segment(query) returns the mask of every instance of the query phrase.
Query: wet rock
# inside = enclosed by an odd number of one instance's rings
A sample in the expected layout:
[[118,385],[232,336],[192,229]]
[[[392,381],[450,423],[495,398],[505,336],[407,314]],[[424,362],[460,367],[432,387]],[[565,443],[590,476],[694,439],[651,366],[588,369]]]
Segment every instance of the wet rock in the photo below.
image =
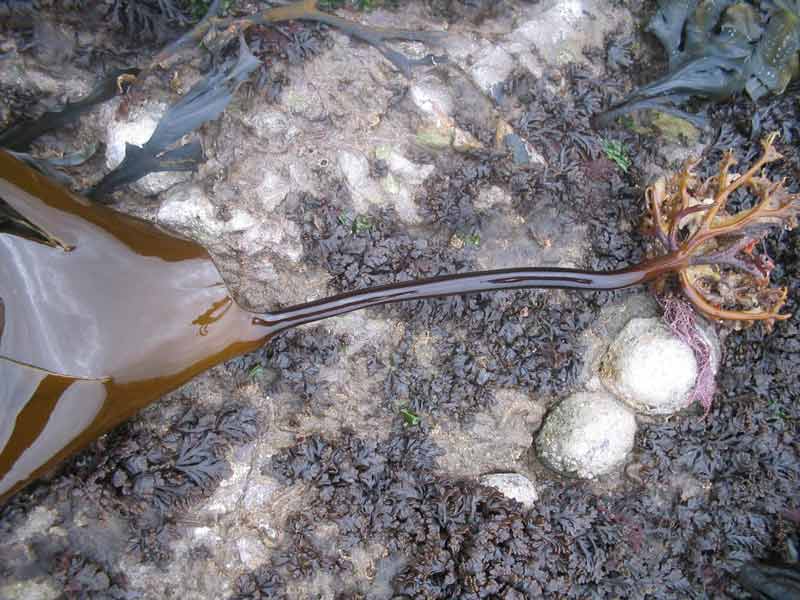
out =
[[200,186],[191,184],[174,187],[168,192],[158,211],[157,218],[158,223],[177,232],[187,236],[204,245],[210,247],[219,244],[221,234],[247,230],[253,227],[256,222],[247,212],[237,209],[231,211],[230,219],[224,221],[216,217],[216,209]]
[[244,112],[241,116],[242,122],[253,130],[258,137],[267,140],[271,140],[277,138],[285,137],[289,131],[291,127],[290,119],[282,112],[275,110],[258,110],[260,111]]
[[510,194],[498,186],[492,186],[481,189],[475,202],[475,208],[479,210],[487,210],[496,206],[510,206],[512,201]]
[[376,149],[375,154],[376,158],[385,161],[388,169],[390,173],[403,180],[410,185],[420,185],[433,173],[434,169],[433,165],[427,164],[418,164],[411,161],[390,147],[388,146],[381,146]]
[[[140,146],[147,142],[155,130],[158,122],[168,108],[165,103],[149,103],[131,112],[125,120],[111,120],[106,131],[106,165],[109,170],[113,169],[119,165],[125,157],[127,143]],[[186,172],[162,172],[150,174],[133,183],[132,187],[144,195],[153,195],[166,190],[179,183],[190,180],[193,174]]]
[[478,139],[470,133],[462,129],[455,127],[453,133],[453,140],[452,145],[454,150],[461,153],[470,153],[480,150],[483,146]]
[[501,47],[493,46],[489,46],[486,51],[479,55],[469,72],[476,85],[489,95],[493,96],[493,89],[508,78],[515,66],[515,62],[510,53]]
[[[523,18],[524,22],[511,33],[505,47],[511,54],[519,54],[520,61],[533,73],[539,75],[542,70],[541,61],[553,65],[562,65],[572,62],[585,62],[584,50],[593,47],[603,47],[605,36],[618,26],[623,26],[630,19],[630,15],[602,0],[551,0],[534,5]],[[535,48],[536,55],[529,48]]]
[[258,201],[265,212],[270,213],[281,203],[289,192],[292,191],[292,186],[290,181],[277,172],[267,169],[262,169],[263,177],[255,192]]
[[495,145],[497,149],[502,152],[508,151],[511,154],[513,162],[517,165],[527,165],[532,163],[547,167],[547,161],[527,140],[516,133],[509,123],[503,120],[499,120],[496,127],[495,134]]
[[422,115],[429,120],[434,121],[447,118],[452,113],[453,107],[453,101],[451,92],[444,83],[435,78],[427,78],[412,86],[409,91],[411,99]]
[[650,117],[650,121],[654,130],[669,142],[690,145],[698,142],[701,134],[700,130],[696,128],[693,124],[683,118],[660,111],[651,111]]
[[520,502],[523,506],[532,507],[538,499],[538,493],[533,482],[523,475],[516,473],[499,473],[497,474],[490,474],[482,476],[479,481],[483,485],[495,488],[507,497]]
[[443,471],[455,476],[477,478],[488,472],[512,472],[520,469],[520,462],[533,442],[532,432],[538,428],[545,408],[523,391],[511,388],[495,391],[495,402],[490,411],[477,414],[469,425],[450,420],[440,420],[432,433],[432,440],[445,451],[438,461]]
[[416,140],[418,144],[436,150],[451,148],[458,152],[465,153],[473,152],[482,148],[482,144],[469,132],[457,126],[451,115],[453,108],[452,92],[442,82],[435,78],[428,78],[412,87],[410,93],[412,101],[426,121],[417,129]]
[[452,127],[447,123],[442,125],[435,125],[423,127],[417,131],[416,140],[418,144],[435,150],[439,150],[447,148],[451,146],[453,141],[454,131]]
[[668,160],[670,153],[678,154],[677,161],[673,159],[670,163],[681,162],[687,158],[701,139],[701,132],[694,124],[679,116],[656,110],[648,110],[632,114],[627,126],[633,131],[640,134],[659,137],[664,147],[658,152]]
[[678,338],[658,318],[638,318],[630,320],[611,345],[601,360],[599,370],[600,377],[605,387],[633,409],[645,415],[668,415],[685,408],[690,400],[689,394],[697,378],[698,368],[694,353],[688,345]]
[[544,463],[563,474],[587,478],[592,478],[612,472],[624,463],[633,447],[636,425],[634,413],[607,393],[580,392],[566,398],[548,414],[536,440],[537,453]]
[[0,584],[0,597],[9,600],[53,600],[63,597],[63,595],[52,582],[40,578],[15,582],[5,585]]
[[42,63],[54,66],[68,62],[72,58],[75,48],[75,39],[60,27],[44,19],[35,21],[34,30],[34,52],[36,56]]
[[374,192],[374,185],[369,176],[370,172],[369,163],[367,157],[360,153],[356,153],[347,151],[342,151],[338,154],[337,161],[340,170],[345,179],[353,201],[354,207],[358,212],[365,212],[374,199],[370,192]]

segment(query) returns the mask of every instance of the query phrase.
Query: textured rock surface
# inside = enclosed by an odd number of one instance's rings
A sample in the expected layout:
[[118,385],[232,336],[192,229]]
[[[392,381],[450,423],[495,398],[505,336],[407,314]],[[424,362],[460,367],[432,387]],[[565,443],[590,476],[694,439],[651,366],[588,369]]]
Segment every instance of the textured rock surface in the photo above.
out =
[[479,482],[483,485],[495,488],[505,496],[520,503],[524,506],[533,506],[538,498],[538,494],[536,490],[535,485],[529,478],[517,473],[498,473],[485,475],[480,478]]
[[623,465],[633,447],[636,430],[636,421],[633,412],[608,394],[586,392],[573,394],[564,400],[549,412],[537,437],[536,446],[539,457],[549,466],[564,474],[588,478],[593,478],[609,473]]
[[657,318],[644,319],[632,319],[609,347],[600,364],[600,375],[605,386],[620,399],[637,411],[647,415],[667,415],[687,407],[689,395],[697,376],[697,363],[692,349],[678,338]]

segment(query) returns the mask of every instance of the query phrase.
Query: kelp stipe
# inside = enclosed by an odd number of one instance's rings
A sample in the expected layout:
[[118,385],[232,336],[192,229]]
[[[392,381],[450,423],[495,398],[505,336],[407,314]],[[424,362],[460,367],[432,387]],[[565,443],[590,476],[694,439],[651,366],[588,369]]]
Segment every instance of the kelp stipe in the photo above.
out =
[[[740,177],[728,172],[734,160],[727,154],[718,176],[700,185],[686,169],[669,185],[654,186],[648,198],[653,236],[662,246],[662,254],[627,269],[606,273],[554,268],[521,268],[457,274],[354,291],[265,314],[249,313],[236,304],[207,251],[193,242],[170,235],[154,225],[76,196],[0,150],[0,501],[155,400],[214,365],[257,348],[285,329],[375,305],[433,297],[508,289],[555,288],[591,291],[625,288],[677,273],[690,301],[713,318],[755,319],[770,322],[786,317],[778,313],[784,296],[768,287],[769,260],[755,257],[752,246],[774,225],[793,225],[800,206],[799,198],[759,175],[762,165],[779,158],[768,137],[760,160]],[[701,279],[716,268],[720,278],[733,268],[750,278],[750,293],[742,310],[715,305],[714,286]],[[730,216],[724,213],[726,197],[739,187],[750,189],[761,200],[755,207]],[[693,193],[717,192],[713,203],[693,203]]]

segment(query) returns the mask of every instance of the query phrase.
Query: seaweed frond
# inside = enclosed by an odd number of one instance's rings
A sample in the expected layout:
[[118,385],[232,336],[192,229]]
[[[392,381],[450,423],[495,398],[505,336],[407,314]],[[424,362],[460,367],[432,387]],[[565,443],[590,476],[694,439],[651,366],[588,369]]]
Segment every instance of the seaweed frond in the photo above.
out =
[[[770,276],[774,265],[767,255],[757,250],[758,243],[775,227],[794,228],[800,211],[800,195],[786,191],[784,180],[772,181],[763,174],[763,166],[783,158],[773,146],[777,135],[773,133],[762,139],[762,155],[742,174],[731,172],[736,163],[732,151],[725,152],[717,174],[702,181],[694,173],[695,161],[689,161],[684,168],[668,180],[662,178],[647,190],[649,219],[648,228],[656,243],[656,255],[671,256],[683,263],[677,272],[682,291],[699,312],[712,319],[745,323],[761,321],[770,326],[776,321],[790,318],[780,312],[786,300],[787,289],[770,287]],[[749,193],[755,200],[753,207],[733,213],[727,212],[728,200],[738,189]]]
[[148,68],[152,68],[169,60],[182,48],[196,45],[202,41],[213,31],[222,34],[239,34],[253,26],[281,23],[294,20],[314,22],[336,28],[351,37],[373,46],[405,76],[410,77],[412,68],[423,65],[433,65],[447,61],[446,57],[429,54],[419,58],[412,58],[390,47],[387,42],[396,41],[408,41],[429,44],[437,44],[445,37],[445,31],[417,31],[400,29],[367,27],[357,22],[349,20],[319,9],[317,0],[302,0],[266,9],[253,15],[234,18],[217,18],[217,0],[209,10],[206,16],[192,29],[158,53]]
[[87,195],[94,200],[107,200],[111,192],[124,185],[134,182],[150,173],[165,171],[194,171],[203,158],[203,152],[199,142],[191,142],[172,150],[166,149],[187,134],[197,129],[205,123],[219,117],[228,105],[238,87],[260,63],[252,54],[241,37],[238,60],[231,61],[212,71],[166,112],[159,122],[150,139],[142,146],[126,144],[126,153],[122,163],[104,177]]

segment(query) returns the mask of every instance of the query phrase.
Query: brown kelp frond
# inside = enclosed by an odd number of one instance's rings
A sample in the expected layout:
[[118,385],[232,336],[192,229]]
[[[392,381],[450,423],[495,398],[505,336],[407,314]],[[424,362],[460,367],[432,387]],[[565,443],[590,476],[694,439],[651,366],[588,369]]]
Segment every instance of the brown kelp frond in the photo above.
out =
[[[786,300],[786,290],[770,287],[769,278],[774,265],[767,255],[758,252],[756,246],[774,227],[795,228],[800,210],[800,194],[792,194],[785,189],[783,180],[773,181],[762,175],[764,166],[781,158],[774,145],[777,134],[772,134],[763,139],[761,156],[742,174],[731,172],[737,161],[731,152],[725,152],[717,174],[702,181],[692,172],[697,161],[689,161],[684,168],[668,180],[662,178],[646,191],[649,216],[648,229],[660,248],[656,254],[668,254],[683,259],[686,265],[679,270],[679,282],[686,296],[701,313],[713,319],[745,323],[761,321],[770,326],[777,320],[787,319],[789,315],[779,313]],[[756,201],[751,208],[732,213],[727,210],[729,197],[739,189],[746,190]]]

